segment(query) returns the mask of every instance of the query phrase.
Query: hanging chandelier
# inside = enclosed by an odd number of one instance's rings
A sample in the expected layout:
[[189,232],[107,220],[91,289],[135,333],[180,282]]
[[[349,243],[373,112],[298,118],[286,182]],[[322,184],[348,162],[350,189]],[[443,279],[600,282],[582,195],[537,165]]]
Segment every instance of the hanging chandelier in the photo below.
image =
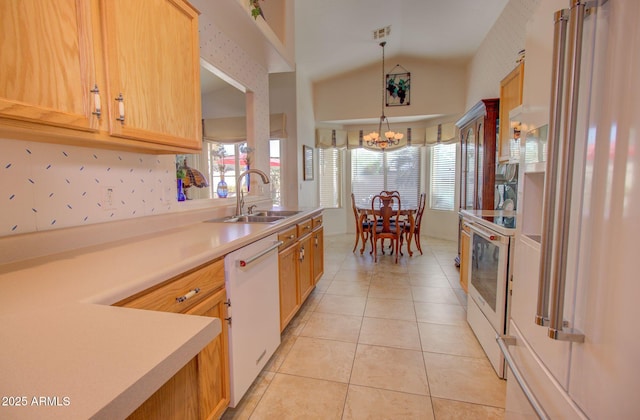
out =
[[[404,137],[404,134],[399,132],[395,132],[390,129],[388,118],[384,115],[385,99],[385,83],[384,60],[384,48],[387,42],[382,42],[379,44],[382,48],[382,95],[381,108],[382,110],[377,131],[373,131],[363,136],[363,139],[369,147],[376,147],[381,149],[384,151],[387,147],[399,144],[400,140]],[[383,123],[386,123],[387,132],[382,133]]]

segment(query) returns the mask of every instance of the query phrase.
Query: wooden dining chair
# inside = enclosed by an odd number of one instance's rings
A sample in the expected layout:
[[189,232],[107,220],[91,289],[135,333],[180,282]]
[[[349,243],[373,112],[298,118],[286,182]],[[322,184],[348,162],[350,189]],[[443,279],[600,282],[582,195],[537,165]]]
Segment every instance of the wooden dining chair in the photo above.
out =
[[403,232],[403,228],[393,221],[400,221],[401,209],[401,201],[399,195],[375,195],[372,201],[372,214],[375,215],[379,222],[374,225],[371,230],[374,259],[377,263],[377,246],[378,240],[382,240],[382,252],[384,255],[384,239],[391,239],[391,244],[395,249],[395,262],[398,263],[398,255],[400,251],[401,236]]
[[411,237],[415,238],[415,243],[418,250],[423,256],[423,252],[421,248],[420,237],[420,229],[424,211],[426,203],[426,193],[421,193],[419,198],[417,211],[414,220],[414,227],[412,232],[409,224],[405,222],[404,228],[404,232],[407,239],[407,244],[411,239]]
[[355,242],[352,252],[356,252],[355,251],[360,240],[362,240],[362,246],[360,252],[362,255],[366,246],[366,241],[370,239],[371,229],[372,224],[365,213],[363,213],[363,210],[358,209],[355,201],[355,197],[353,193],[351,193],[351,202],[354,215],[356,231],[356,235]]

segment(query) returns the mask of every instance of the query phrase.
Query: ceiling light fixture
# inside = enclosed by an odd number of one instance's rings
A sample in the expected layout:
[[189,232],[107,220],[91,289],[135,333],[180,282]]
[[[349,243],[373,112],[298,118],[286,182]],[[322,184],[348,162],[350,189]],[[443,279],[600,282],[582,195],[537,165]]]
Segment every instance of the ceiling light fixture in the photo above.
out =
[[[395,132],[390,129],[388,118],[384,115],[385,99],[385,83],[384,60],[384,48],[387,42],[382,42],[379,44],[382,48],[382,99],[381,103],[382,111],[377,131],[372,131],[371,133],[364,135],[363,139],[369,147],[376,147],[381,149],[384,151],[387,147],[399,144],[400,140],[404,137],[404,134],[399,132]],[[382,137],[382,126],[385,122],[387,126],[387,130]]]

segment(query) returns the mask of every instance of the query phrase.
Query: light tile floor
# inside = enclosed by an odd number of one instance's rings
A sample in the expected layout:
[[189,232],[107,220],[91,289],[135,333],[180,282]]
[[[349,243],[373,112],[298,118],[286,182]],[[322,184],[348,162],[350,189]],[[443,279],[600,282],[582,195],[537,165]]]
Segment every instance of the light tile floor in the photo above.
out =
[[325,236],[325,274],[296,316],[282,334],[282,343],[238,406],[225,411],[224,419],[498,419],[504,418],[506,382],[497,377],[466,320],[466,295],[460,288],[458,271],[453,262],[457,249],[457,243],[425,237],[422,241],[424,255],[402,256],[398,265],[390,255],[380,255],[376,264],[368,253],[352,253],[353,235]]

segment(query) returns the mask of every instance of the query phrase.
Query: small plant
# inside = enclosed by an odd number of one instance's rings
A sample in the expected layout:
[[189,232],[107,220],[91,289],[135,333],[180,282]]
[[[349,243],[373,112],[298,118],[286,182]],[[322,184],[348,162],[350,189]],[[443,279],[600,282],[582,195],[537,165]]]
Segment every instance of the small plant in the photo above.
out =
[[220,173],[222,178],[224,178],[224,175],[229,169],[224,161],[227,155],[227,152],[223,144],[218,144],[216,148],[211,152],[216,161],[214,169],[215,170]]
[[249,169],[251,164],[251,154],[254,150],[253,148],[248,146],[247,146],[245,142],[244,144],[240,146],[240,152],[245,154],[244,155],[244,162],[247,169]]
[[259,3],[260,0],[249,0],[249,3],[251,7],[251,14],[256,20],[258,16],[262,16],[264,20],[264,16],[261,7]]

